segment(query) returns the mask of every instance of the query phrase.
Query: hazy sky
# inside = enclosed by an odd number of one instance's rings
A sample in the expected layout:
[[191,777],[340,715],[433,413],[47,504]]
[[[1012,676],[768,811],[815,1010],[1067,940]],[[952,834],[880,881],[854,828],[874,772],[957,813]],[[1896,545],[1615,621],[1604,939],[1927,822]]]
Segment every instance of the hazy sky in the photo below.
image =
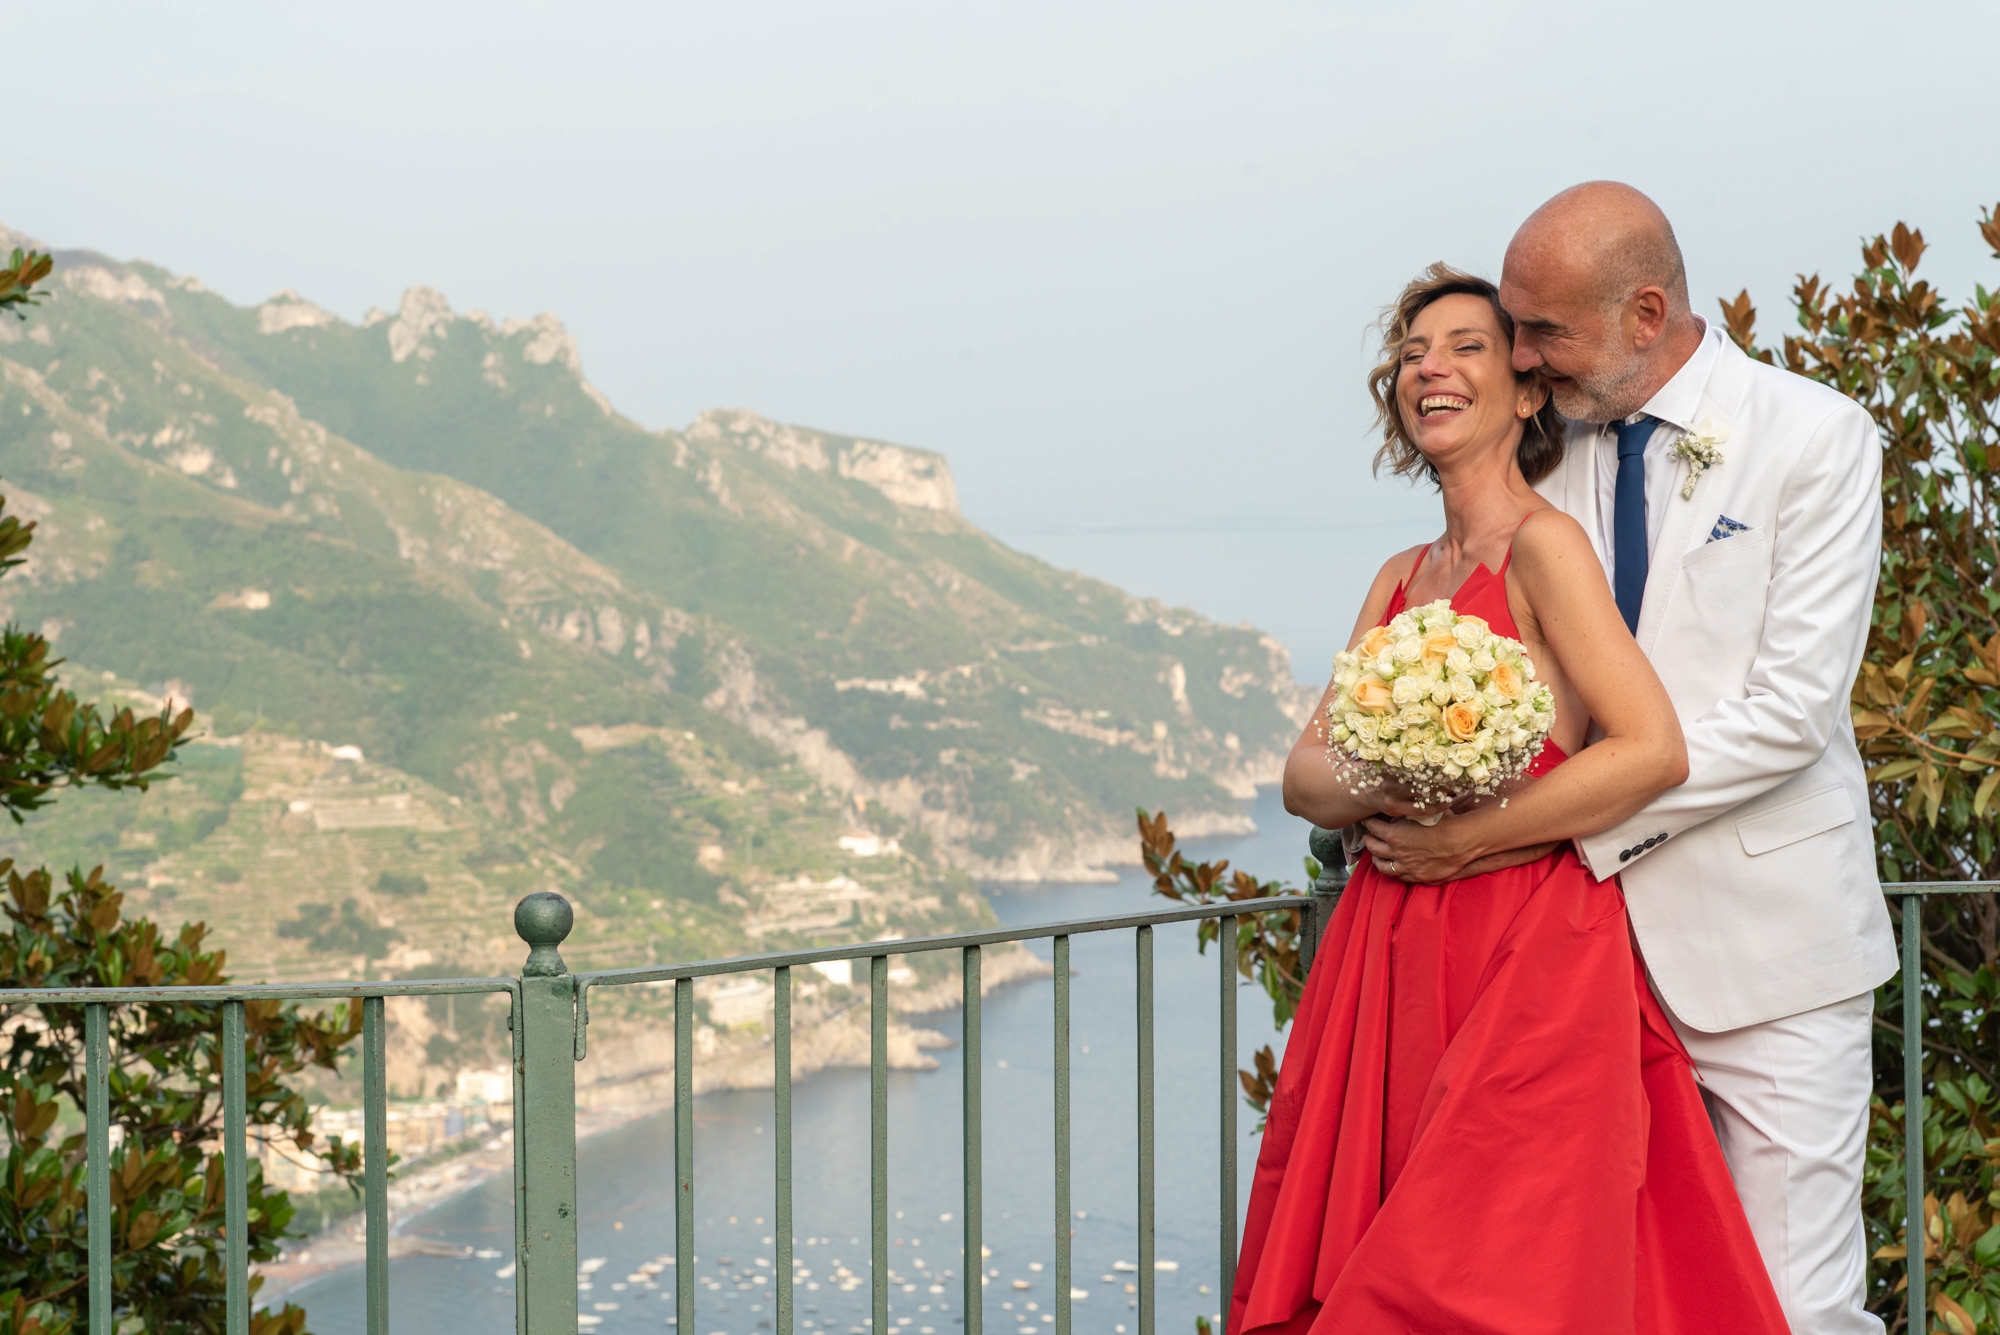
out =
[[[1955,293],[2000,279],[1972,224],[2000,194],[1989,55],[2000,46],[2000,5],[1871,3],[1467,4],[755,4],[83,4],[6,4],[29,49],[13,61],[5,222],[48,241],[152,259],[249,303],[287,286],[352,319],[419,282],[499,316],[555,311],[580,340],[588,376],[642,423],[677,426],[717,404],[946,451],[970,517],[1026,541],[1063,530],[1178,526],[1313,529],[1354,518],[1419,523],[1434,503],[1402,486],[1366,481],[1368,325],[1402,281],[1437,257],[1494,273],[1510,230],[1543,197],[1582,178],[1617,176],[1653,193],[1679,227],[1700,309],[1748,285],[1775,329],[1794,272],[1849,273],[1858,236],[1908,218],[1934,239],[1933,275]],[[1309,598],[1305,575],[1215,541],[1164,555],[1153,592],[1174,593],[1217,561],[1241,565],[1218,588],[1263,578]]]

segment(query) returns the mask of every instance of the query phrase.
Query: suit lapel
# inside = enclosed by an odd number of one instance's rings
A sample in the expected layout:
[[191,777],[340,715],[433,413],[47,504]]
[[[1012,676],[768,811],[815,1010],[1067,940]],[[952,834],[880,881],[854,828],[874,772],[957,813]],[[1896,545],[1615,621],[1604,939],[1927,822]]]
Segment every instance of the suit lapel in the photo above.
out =
[[[1687,464],[1675,459],[1676,478],[1650,566],[1635,638],[1644,653],[1652,656],[1667,607],[1680,574],[1682,557],[1695,547],[1700,518],[1712,508],[1706,494],[1716,490],[1713,473],[1705,474],[1690,498],[1682,498]],[[1706,416],[1719,428],[1729,429],[1748,385],[1745,363],[1748,357],[1726,340],[1703,391],[1695,426]],[[1742,446],[1733,436],[1725,450]]]

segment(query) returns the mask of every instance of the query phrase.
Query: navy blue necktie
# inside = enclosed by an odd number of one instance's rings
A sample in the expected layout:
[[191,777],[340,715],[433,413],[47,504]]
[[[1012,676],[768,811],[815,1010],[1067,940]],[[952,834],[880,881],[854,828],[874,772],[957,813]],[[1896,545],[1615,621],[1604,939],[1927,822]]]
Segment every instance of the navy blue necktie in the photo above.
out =
[[1641,415],[1636,422],[1621,423],[1617,429],[1618,466],[1614,509],[1614,600],[1629,630],[1636,633],[1649,566],[1647,528],[1644,450],[1657,424],[1654,417]]

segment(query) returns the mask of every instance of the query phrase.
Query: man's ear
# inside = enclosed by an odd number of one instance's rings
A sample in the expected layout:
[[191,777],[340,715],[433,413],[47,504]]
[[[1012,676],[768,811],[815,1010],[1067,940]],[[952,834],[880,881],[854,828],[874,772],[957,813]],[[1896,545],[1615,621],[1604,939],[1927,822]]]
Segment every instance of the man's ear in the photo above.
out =
[[1639,289],[1627,303],[1624,315],[1626,331],[1635,351],[1646,351],[1660,338],[1666,327],[1671,306],[1664,291],[1656,286],[1646,286]]

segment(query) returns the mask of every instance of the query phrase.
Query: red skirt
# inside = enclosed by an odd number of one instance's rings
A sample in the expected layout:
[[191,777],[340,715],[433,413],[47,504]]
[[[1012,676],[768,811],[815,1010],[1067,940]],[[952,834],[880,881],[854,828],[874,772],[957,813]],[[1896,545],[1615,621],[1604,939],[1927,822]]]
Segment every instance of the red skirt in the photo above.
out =
[[1361,861],[1327,930],[1295,1020],[1256,1167],[1228,1335],[1347,1335],[1462,1332],[1786,1335],[1787,1327],[1708,1120],[1686,1053],[1644,980],[1616,882],[1596,882],[1568,848],[1537,862],[1442,886],[1406,886]]

